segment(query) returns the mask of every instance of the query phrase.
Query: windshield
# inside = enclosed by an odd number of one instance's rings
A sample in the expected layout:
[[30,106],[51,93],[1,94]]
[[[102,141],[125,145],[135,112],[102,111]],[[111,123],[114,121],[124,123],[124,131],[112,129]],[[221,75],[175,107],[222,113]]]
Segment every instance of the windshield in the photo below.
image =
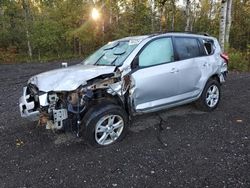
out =
[[104,46],[102,47],[91,55],[85,60],[82,63],[86,65],[111,65],[117,66],[122,65],[124,61],[128,56],[135,48],[139,43],[141,41],[135,40],[130,40],[126,41],[118,41],[110,42]]

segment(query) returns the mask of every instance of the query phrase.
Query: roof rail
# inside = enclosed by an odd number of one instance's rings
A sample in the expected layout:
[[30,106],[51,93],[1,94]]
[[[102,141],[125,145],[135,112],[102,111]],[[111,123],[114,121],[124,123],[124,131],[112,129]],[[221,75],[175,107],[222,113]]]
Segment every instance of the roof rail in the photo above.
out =
[[169,31],[165,32],[157,32],[150,34],[149,33],[149,37],[152,37],[158,35],[169,33],[180,33],[193,34],[206,36],[210,36],[208,33],[204,32],[199,32],[185,31]]
[[181,33],[194,34],[202,35],[206,36],[210,36],[209,33],[205,32],[200,32],[186,31],[170,31],[165,33]]
[[210,36],[209,33],[205,32],[202,32],[198,33],[198,34],[206,36]]

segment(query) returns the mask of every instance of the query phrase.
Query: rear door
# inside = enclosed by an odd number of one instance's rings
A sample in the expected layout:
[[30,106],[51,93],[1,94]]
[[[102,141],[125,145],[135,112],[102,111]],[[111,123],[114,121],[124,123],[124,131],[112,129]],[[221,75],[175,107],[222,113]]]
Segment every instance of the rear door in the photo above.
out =
[[174,37],[174,43],[177,54],[177,58],[176,67],[179,71],[180,87],[179,99],[184,100],[198,96],[201,91],[202,86],[201,85],[202,72],[201,68],[201,64],[203,64],[204,59],[201,58],[202,54],[200,50],[200,46],[199,41],[197,38],[187,37]]

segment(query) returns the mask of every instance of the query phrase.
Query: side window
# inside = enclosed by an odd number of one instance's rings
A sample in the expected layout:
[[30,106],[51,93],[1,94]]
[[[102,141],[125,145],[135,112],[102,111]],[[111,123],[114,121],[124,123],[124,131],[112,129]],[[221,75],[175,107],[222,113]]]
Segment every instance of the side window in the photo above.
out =
[[175,38],[175,42],[176,48],[179,58],[179,60],[182,60],[195,57],[201,56],[201,55],[197,39],[193,38],[187,38],[181,37],[179,38]]
[[212,40],[203,40],[204,47],[206,52],[206,55],[210,55],[214,53],[215,47],[214,49],[214,44]]
[[171,38],[161,38],[153,41],[145,47],[139,56],[139,66],[141,67],[145,67],[159,64],[166,63],[170,62],[174,60],[174,54],[173,49],[172,42]]

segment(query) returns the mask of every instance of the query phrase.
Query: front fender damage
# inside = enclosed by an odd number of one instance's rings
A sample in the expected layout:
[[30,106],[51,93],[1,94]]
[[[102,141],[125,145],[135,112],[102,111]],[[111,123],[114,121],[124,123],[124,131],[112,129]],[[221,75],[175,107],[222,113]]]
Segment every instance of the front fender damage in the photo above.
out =
[[27,112],[26,117],[29,117],[29,113],[35,113],[37,117],[30,120],[38,120],[38,124],[42,126],[46,126],[47,129],[64,130],[70,130],[74,132],[79,136],[79,132],[82,119],[84,115],[92,105],[101,101],[106,100],[110,100],[122,106],[127,109],[128,102],[127,95],[129,90],[130,82],[130,76],[122,76],[121,72],[118,70],[114,73],[101,75],[89,80],[83,85],[72,91],[63,91],[59,92],[51,91],[44,93],[40,93],[39,88],[37,88],[38,90],[34,92],[28,86],[22,98],[24,98],[28,101],[31,101],[31,107],[27,110],[23,101],[20,102],[20,112]]

